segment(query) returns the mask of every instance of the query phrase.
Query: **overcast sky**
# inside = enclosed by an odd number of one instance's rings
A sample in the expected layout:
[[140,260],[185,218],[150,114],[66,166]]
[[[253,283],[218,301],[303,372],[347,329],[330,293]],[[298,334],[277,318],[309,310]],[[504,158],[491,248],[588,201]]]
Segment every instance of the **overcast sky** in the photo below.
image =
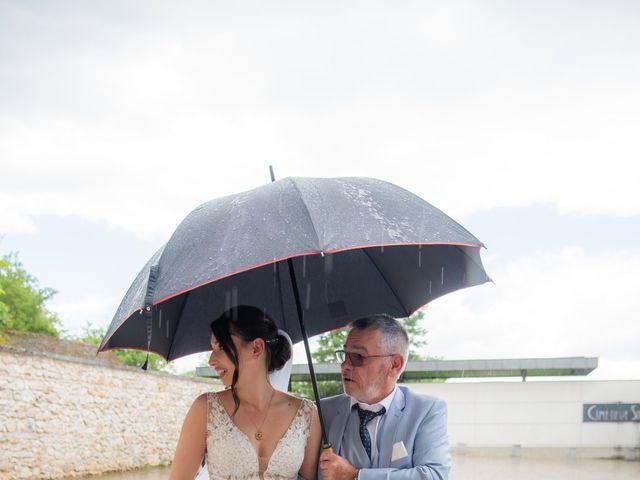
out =
[[14,252],[42,285],[59,290],[48,306],[58,313],[68,333],[79,333],[87,321],[106,327],[135,274],[191,209],[212,198],[257,187],[269,181],[268,165],[274,165],[276,176],[370,176],[393,182],[421,196],[459,221],[488,246],[482,257],[494,283],[448,295],[428,306],[426,323],[429,354],[451,359],[582,356],[598,356],[601,364],[592,378],[640,378],[640,4],[634,1],[426,2],[209,2],[109,1],[28,2],[0,0],[0,253]]

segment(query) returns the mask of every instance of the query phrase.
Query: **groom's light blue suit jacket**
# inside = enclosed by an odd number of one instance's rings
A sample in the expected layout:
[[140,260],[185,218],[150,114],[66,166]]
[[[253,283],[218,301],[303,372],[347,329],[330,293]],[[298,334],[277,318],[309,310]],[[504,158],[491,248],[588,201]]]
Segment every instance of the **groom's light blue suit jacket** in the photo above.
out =
[[[362,468],[359,475],[360,480],[396,479],[410,479],[447,480],[450,467],[450,456],[447,432],[447,407],[445,402],[435,397],[417,394],[405,387],[399,386],[384,421],[380,426],[377,435],[378,454],[370,468]],[[336,453],[340,453],[351,410],[350,397],[344,394],[321,400],[321,407],[328,439]],[[347,458],[350,463],[359,468],[371,462],[367,459]],[[397,458],[402,450],[401,446],[396,446],[396,454],[392,456],[394,445],[402,442],[407,453],[403,458]],[[346,437],[359,439],[358,433],[350,432]]]

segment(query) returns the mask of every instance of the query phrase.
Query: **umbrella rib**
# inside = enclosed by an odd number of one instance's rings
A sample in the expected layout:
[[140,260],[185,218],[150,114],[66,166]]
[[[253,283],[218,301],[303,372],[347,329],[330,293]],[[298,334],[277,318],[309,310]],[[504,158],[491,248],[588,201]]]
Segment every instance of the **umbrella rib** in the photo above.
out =
[[305,211],[306,213],[315,235],[316,241],[315,243],[319,250],[323,250],[320,244],[320,240],[315,224],[301,192],[295,180],[291,177],[286,177],[292,184],[295,189],[298,193]]
[[388,288],[393,294],[397,301],[403,309],[405,316],[409,316],[410,314],[394,288],[390,285],[385,276],[381,271],[377,264],[365,248],[361,249],[368,258],[373,265],[380,276],[386,284]]
[[171,342],[167,354],[167,360],[170,360],[172,352],[175,342],[177,336],[176,334],[178,330],[184,309],[191,291],[187,291],[185,294],[184,299],[181,304],[179,314],[178,314],[174,329],[174,334],[172,335]]
[[[493,281],[486,273],[482,264],[478,264],[474,258],[467,253],[463,246],[459,245],[455,245],[456,248],[467,258],[477,267],[483,272],[485,273],[486,282],[487,281],[494,283],[493,282]],[[484,247],[483,243],[481,245]]]

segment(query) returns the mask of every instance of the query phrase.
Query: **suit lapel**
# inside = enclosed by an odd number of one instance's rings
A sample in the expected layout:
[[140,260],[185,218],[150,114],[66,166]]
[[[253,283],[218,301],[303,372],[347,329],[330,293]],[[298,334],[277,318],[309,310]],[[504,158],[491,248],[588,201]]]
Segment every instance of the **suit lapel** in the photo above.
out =
[[349,418],[350,410],[350,398],[345,395],[344,396],[339,403],[335,413],[335,419],[331,422],[331,426],[328,433],[327,431],[328,440],[332,445],[333,450],[336,454],[339,452],[347,422]]
[[398,386],[382,429],[378,432],[379,438],[379,444],[380,448],[376,463],[378,468],[385,468],[390,467],[393,445],[398,442],[397,433],[401,418],[404,412],[405,404],[405,397],[403,392]]

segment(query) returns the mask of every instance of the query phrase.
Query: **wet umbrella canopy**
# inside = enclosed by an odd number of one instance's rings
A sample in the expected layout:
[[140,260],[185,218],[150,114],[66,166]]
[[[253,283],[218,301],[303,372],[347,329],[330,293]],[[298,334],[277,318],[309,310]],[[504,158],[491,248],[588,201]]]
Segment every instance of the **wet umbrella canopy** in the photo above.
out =
[[[350,321],[368,314],[384,312],[396,317],[405,317],[433,299],[455,290],[488,282],[479,254],[482,243],[449,217],[425,201],[400,187],[376,179],[355,177],[351,178],[288,178],[242,193],[213,200],[198,207],[183,220],[167,243],[153,256],[138,275],[121,303],[99,349],[132,348],[153,351],[170,360],[193,353],[210,350],[210,322],[230,306],[246,304],[263,308],[296,342],[302,339],[296,296],[299,289],[299,304],[310,336],[343,326]],[[288,258],[294,275],[288,269]]]

